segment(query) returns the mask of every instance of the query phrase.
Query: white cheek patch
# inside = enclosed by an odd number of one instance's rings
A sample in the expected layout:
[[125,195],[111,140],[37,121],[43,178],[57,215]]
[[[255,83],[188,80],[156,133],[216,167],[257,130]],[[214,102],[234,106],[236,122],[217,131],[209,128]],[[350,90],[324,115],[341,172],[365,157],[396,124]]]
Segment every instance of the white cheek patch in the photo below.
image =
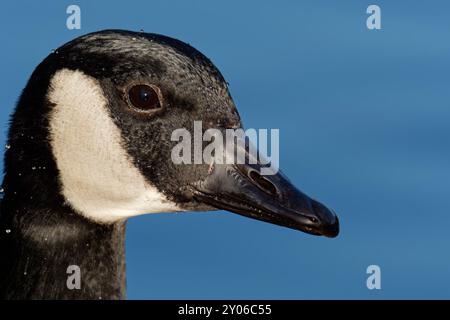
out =
[[94,221],[109,223],[131,216],[148,213],[181,211],[181,209],[171,202],[145,179],[138,169],[134,166],[122,143],[121,134],[119,129],[110,117],[106,99],[97,80],[79,71],[63,69],[53,75],[47,97],[54,106],[50,116],[50,142],[59,172],[63,195],[68,203],[78,212]]

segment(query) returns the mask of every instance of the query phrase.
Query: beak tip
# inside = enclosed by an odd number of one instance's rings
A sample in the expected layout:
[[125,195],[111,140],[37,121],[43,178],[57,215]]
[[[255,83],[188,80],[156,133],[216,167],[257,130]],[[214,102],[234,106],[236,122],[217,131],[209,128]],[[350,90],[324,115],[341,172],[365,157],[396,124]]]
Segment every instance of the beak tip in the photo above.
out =
[[338,217],[336,215],[334,223],[326,225],[323,229],[322,234],[327,237],[332,238],[334,238],[338,236],[340,230],[340,226]]

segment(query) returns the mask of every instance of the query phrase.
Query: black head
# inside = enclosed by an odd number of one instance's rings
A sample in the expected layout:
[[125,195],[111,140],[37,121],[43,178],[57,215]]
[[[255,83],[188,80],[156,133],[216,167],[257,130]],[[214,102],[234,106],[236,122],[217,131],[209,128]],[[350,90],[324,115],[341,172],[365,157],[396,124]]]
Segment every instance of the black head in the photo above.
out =
[[280,173],[270,176],[262,176],[258,173],[261,164],[245,165],[175,164],[170,157],[177,142],[172,139],[173,132],[182,127],[194,137],[194,121],[201,121],[203,132],[210,128],[222,130],[242,128],[240,118],[223,77],[209,59],[189,45],[171,38],[154,34],[115,30],[107,30],[86,35],[69,42],[53,52],[34,71],[13,116],[5,167],[5,183],[9,185],[8,191],[28,189],[15,197],[28,197],[37,192],[28,188],[31,180],[39,191],[35,197],[36,204],[51,201],[71,206],[76,211],[99,222],[110,222],[140,213],[168,211],[224,209],[258,219],[316,234],[336,236],[338,232],[338,220],[334,213],[321,204],[300,192]]

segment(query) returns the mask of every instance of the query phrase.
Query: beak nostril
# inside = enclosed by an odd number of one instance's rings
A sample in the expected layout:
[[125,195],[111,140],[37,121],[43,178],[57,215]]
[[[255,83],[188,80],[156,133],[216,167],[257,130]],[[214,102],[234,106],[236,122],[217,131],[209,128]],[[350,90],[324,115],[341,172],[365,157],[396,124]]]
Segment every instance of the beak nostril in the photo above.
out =
[[267,193],[272,194],[270,195],[275,195],[277,194],[277,190],[273,183],[259,174],[257,171],[251,170],[249,174],[250,179],[261,189]]
[[317,223],[318,221],[318,219],[314,217],[309,217],[310,221],[314,223]]

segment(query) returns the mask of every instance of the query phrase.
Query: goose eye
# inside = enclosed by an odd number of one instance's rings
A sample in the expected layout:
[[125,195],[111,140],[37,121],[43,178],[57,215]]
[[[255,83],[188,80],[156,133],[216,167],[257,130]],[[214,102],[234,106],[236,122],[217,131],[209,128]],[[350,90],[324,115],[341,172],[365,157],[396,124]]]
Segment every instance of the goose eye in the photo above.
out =
[[161,105],[158,93],[156,89],[151,86],[143,84],[138,84],[140,85],[135,85],[131,87],[128,91],[128,97],[129,101],[133,107],[139,111],[144,111],[142,112],[150,111],[156,109],[160,109]]

